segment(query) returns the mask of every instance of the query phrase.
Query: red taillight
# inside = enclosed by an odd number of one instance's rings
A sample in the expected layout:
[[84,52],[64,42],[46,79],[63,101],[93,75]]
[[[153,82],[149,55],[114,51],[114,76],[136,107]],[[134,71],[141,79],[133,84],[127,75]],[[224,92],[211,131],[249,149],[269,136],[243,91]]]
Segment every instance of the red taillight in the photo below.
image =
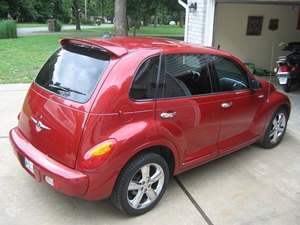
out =
[[284,66],[280,66],[278,72],[290,72],[291,68],[289,66],[285,65]]
[[108,140],[103,142],[95,146],[85,153],[82,160],[79,165],[81,167],[79,168],[88,169],[94,169],[98,167],[105,161],[107,160],[111,153],[111,152],[113,149],[116,142],[114,139],[110,139]]

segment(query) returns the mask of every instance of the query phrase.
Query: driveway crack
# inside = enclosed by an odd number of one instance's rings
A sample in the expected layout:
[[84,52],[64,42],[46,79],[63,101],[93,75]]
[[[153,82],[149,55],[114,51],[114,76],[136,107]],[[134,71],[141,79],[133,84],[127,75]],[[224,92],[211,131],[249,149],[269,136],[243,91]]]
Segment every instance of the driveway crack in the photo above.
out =
[[186,195],[197,210],[206,222],[209,225],[214,225],[211,220],[208,216],[196,201],[190,193],[186,188],[184,185],[176,175],[174,178],[177,183],[182,190]]

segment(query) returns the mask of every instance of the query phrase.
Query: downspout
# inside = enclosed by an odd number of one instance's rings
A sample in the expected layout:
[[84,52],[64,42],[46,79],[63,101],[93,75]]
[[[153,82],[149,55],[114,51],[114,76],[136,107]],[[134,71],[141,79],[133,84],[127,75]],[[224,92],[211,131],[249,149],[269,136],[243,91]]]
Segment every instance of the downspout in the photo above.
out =
[[184,40],[186,42],[188,42],[188,30],[189,14],[189,9],[188,4],[187,4],[181,0],[178,0],[178,2],[184,9],[185,7],[185,25]]

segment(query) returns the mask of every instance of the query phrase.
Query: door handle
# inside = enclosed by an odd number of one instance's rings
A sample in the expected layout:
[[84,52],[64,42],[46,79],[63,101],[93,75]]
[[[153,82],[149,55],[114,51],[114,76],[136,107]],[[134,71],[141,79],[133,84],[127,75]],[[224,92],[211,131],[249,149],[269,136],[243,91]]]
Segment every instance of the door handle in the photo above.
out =
[[160,117],[163,119],[168,119],[172,118],[176,116],[176,112],[164,112],[160,114]]
[[263,94],[262,94],[257,97],[261,99],[265,97]]
[[221,104],[221,107],[224,108],[230,108],[232,106],[232,102],[225,102]]

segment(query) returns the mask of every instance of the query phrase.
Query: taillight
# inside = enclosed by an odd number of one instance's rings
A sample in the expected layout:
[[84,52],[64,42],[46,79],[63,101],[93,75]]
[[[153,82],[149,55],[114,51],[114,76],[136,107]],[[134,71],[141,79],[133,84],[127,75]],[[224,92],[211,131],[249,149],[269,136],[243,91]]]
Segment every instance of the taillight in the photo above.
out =
[[290,72],[290,68],[291,69],[289,66],[285,65],[284,66],[280,66],[278,72]]
[[82,160],[79,165],[81,167],[79,168],[88,169],[95,169],[105,161],[107,160],[111,153],[113,149],[116,142],[114,139],[109,139],[95,146],[89,150],[85,153]]

